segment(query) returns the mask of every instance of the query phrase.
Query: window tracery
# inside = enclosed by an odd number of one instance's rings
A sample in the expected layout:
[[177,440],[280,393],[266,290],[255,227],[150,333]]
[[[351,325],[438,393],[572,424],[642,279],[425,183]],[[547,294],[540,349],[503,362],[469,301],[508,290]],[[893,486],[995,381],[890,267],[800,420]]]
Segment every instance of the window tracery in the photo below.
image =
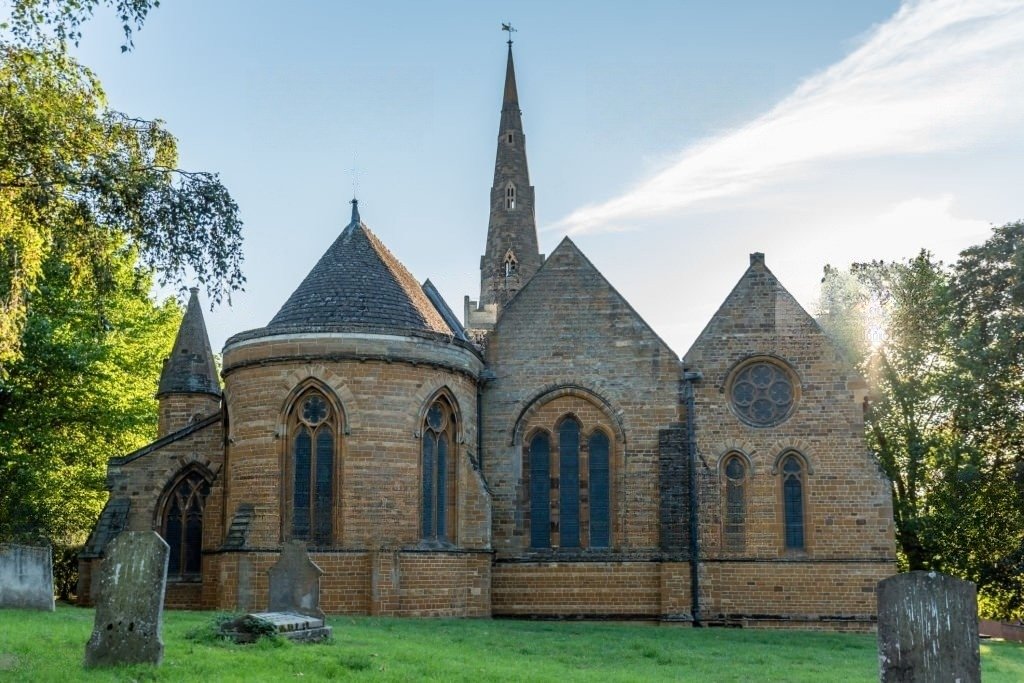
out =
[[421,481],[422,485],[421,526],[421,536],[425,541],[454,542],[454,530],[456,494],[456,464],[455,449],[457,430],[456,414],[452,403],[444,396],[440,396],[431,403],[425,414],[422,429]]
[[289,431],[287,496],[285,511],[287,519],[286,534],[291,539],[311,541],[316,546],[331,545],[334,535],[333,522],[338,416],[334,415],[330,402],[318,391],[310,390],[295,403]]

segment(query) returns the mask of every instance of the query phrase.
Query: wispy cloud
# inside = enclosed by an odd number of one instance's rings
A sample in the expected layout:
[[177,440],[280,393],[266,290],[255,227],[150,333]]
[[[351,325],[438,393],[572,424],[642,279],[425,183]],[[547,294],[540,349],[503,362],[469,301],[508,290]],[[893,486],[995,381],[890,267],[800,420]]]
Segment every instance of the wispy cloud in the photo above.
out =
[[628,191],[605,202],[580,208],[551,227],[573,234],[630,228],[640,219],[677,210],[709,200],[733,197],[798,173],[808,173],[815,165],[839,160],[926,153],[964,147],[1012,127],[1021,135],[1024,130],[1024,2],[1020,0],[910,0],[888,21],[872,30],[861,45],[846,58],[807,80],[770,111],[740,129],[707,140],[683,150],[669,166]]

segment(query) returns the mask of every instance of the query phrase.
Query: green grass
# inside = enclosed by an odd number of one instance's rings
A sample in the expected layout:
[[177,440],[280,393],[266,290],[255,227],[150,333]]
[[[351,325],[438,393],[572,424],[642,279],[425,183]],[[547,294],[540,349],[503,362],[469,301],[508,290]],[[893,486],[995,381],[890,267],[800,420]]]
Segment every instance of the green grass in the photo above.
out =
[[[659,680],[715,682],[745,681],[877,681],[875,638],[871,635],[728,629],[692,629],[683,627],[605,623],[508,621],[504,620],[429,620],[337,617],[329,620],[335,631],[331,643],[303,645],[282,641],[265,641],[245,647],[224,642],[210,636],[213,613],[168,611],[164,624],[165,657],[161,667],[138,666],[86,671],[80,666],[93,621],[93,610],[62,606],[54,613],[0,610],[0,680],[35,681],[146,681],[150,680],[255,681],[343,679],[402,680],[499,680],[616,681]],[[987,641],[981,645],[984,681],[1024,681],[1024,645]]]

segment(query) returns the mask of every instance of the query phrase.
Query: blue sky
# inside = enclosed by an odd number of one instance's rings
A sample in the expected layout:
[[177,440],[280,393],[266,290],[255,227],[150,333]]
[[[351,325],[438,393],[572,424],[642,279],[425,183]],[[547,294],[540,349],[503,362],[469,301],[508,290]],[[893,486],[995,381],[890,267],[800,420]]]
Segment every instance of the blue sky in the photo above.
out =
[[749,252],[765,251],[768,265],[805,306],[813,311],[823,264],[907,257],[924,247],[951,261],[960,249],[983,240],[991,226],[1022,218],[1021,161],[1024,156],[1024,1],[1012,0],[595,3],[591,2],[295,2],[165,0],[135,37],[135,51],[121,55],[118,22],[102,12],[87,26],[76,56],[99,74],[113,107],[136,116],[161,117],[179,139],[183,168],[218,171],[236,199],[245,223],[246,291],[205,315],[215,350],[233,333],[266,324],[347,222],[357,167],[361,217],[421,281],[429,277],[459,313],[466,293],[477,299],[479,257],[484,247],[505,60],[503,20],[516,25],[515,59],[542,250],[549,253],[566,232],[677,353],[683,354],[747,266]]

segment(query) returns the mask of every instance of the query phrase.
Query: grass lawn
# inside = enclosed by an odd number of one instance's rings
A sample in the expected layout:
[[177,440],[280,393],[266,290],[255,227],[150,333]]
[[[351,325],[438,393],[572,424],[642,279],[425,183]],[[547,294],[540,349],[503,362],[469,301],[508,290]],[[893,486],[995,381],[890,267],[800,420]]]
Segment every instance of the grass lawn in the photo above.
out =
[[[0,610],[0,680],[33,681],[134,681],[145,680],[262,681],[358,678],[381,680],[558,680],[624,681],[649,680],[698,681],[877,681],[876,647],[873,635],[727,629],[694,629],[682,627],[581,622],[538,622],[495,620],[430,620],[334,617],[329,620],[335,631],[332,642],[302,646],[282,641],[266,641],[243,647],[211,638],[213,613],[172,611],[164,614],[165,657],[160,668],[141,666],[86,671],[80,666],[93,621],[93,610],[62,606],[54,613]],[[986,641],[981,645],[984,681],[1024,681],[1024,645]]]

